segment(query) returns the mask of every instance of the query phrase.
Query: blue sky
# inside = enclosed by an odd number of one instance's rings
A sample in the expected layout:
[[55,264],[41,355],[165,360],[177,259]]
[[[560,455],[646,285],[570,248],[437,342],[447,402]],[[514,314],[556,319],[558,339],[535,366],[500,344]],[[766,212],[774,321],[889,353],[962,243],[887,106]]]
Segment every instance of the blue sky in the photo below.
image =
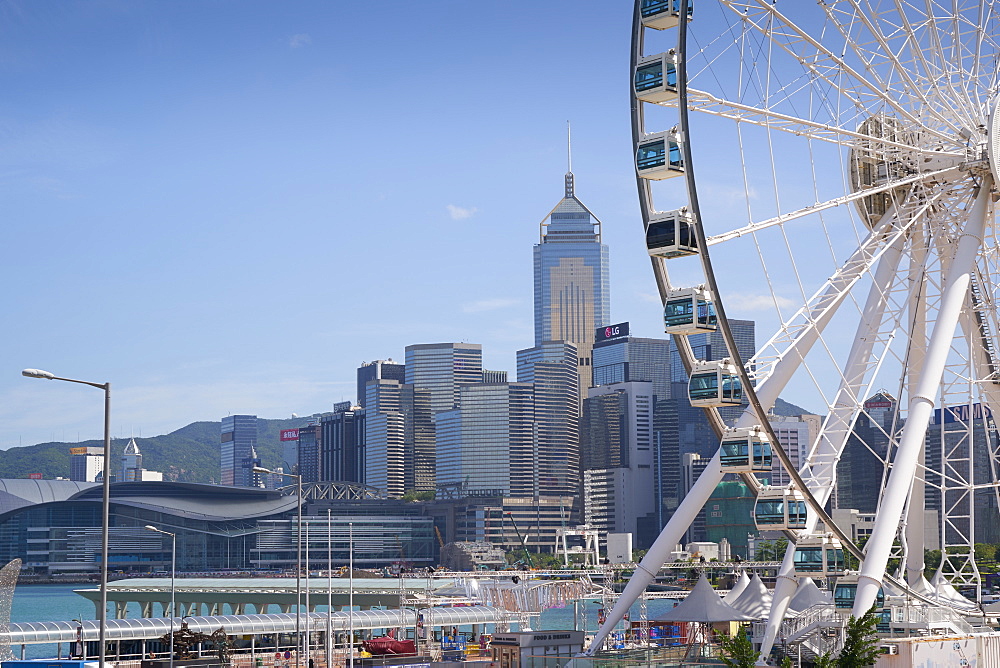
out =
[[401,356],[409,343],[459,340],[483,343],[488,367],[513,370],[515,350],[532,345],[531,247],[537,240],[537,224],[560,198],[566,164],[565,123],[572,120],[578,194],[603,221],[612,259],[612,314],[643,335],[658,336],[659,313],[641,237],[629,146],[628,61],[631,3],[538,1],[401,3],[208,1],[196,3],[0,0],[0,207],[4,213],[0,259],[4,329],[0,335],[0,447],[100,436],[102,399],[95,389],[21,378],[25,366],[113,384],[113,434],[152,435],[235,412],[277,417],[328,410],[333,402],[354,397],[354,370],[362,360]]
[[[334,402],[355,398],[355,370],[362,361],[402,356],[407,344],[452,341],[481,343],[487,368],[514,371],[515,351],[532,345],[532,245],[538,242],[538,224],[562,196],[566,159],[566,121],[571,121],[577,194],[604,223],[604,241],[610,246],[612,321],[630,321],[636,336],[662,336],[661,312],[642,238],[630,138],[629,65],[631,1],[394,2],[206,0],[201,2],[0,0],[0,246],[0,302],[5,324],[0,333],[0,447],[98,438],[102,432],[101,396],[93,389],[20,377],[26,366],[113,385],[113,436],[150,436],[237,412],[273,418],[327,411]],[[802,226],[807,275],[800,289],[789,269],[757,261],[761,249],[749,241],[712,251],[730,317],[758,320],[758,346],[779,323],[769,303],[788,309],[829,275],[828,263],[814,263],[818,227]],[[743,154],[734,130],[696,119],[698,182],[708,232],[746,223],[743,178]],[[805,151],[780,174],[784,210],[816,202],[809,171],[820,162],[825,189],[842,192],[842,161]],[[731,45],[731,17],[703,4],[692,26]],[[658,186],[657,208],[667,210],[687,203],[681,178]],[[678,286],[704,281],[694,262],[675,261],[669,271]],[[747,185],[756,217],[770,216],[762,192],[772,171],[759,170],[765,181]],[[651,128],[667,129],[677,121],[673,109],[647,110]],[[811,409],[805,381],[786,396]],[[735,82],[733,71],[707,72],[708,84]],[[672,35],[654,35],[646,53],[669,48]]]

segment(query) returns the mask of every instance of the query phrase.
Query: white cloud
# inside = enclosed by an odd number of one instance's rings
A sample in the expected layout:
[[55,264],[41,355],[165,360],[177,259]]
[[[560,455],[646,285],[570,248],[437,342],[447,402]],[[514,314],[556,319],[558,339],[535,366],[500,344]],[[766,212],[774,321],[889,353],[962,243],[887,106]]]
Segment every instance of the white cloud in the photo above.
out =
[[289,44],[290,48],[299,48],[305,46],[311,45],[311,39],[310,35],[303,33],[293,35],[290,39]]
[[451,204],[447,204],[447,209],[451,218],[454,220],[460,220],[467,219],[474,215],[477,211],[477,207],[464,208]]
[[520,300],[511,298],[494,298],[465,303],[462,306],[462,311],[466,313],[473,313],[497,310],[509,307],[518,304]]
[[742,203],[748,199],[752,201],[758,199],[758,194],[755,188],[751,185],[747,187],[720,182],[706,182],[699,185],[699,193],[709,199],[718,200],[730,205]]
[[787,298],[777,295],[763,295],[734,294],[724,296],[724,300],[727,310],[754,313],[762,311],[773,312],[776,303],[780,309],[786,310],[794,306],[794,302]]

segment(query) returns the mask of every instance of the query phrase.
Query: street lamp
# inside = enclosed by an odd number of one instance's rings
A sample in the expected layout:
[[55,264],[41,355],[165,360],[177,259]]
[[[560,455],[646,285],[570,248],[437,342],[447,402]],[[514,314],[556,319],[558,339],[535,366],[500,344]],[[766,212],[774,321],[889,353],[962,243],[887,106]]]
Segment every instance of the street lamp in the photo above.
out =
[[176,533],[169,532],[158,528],[152,525],[146,525],[145,529],[162,534],[170,536],[172,541],[171,556],[171,588],[170,611],[170,638],[169,647],[170,655],[169,662],[170,668],[173,668],[174,662],[174,636],[173,619],[176,615],[175,590],[176,558]]
[[301,591],[302,555],[302,507],[303,503],[302,480],[301,475],[275,471],[259,466],[253,466],[252,471],[258,473],[267,473],[296,479],[298,504],[297,521],[297,558],[296,581],[296,632],[297,646],[295,663],[296,668],[300,668],[302,650],[301,621]]
[[99,383],[60,377],[46,371],[35,369],[24,369],[21,374],[26,377],[61,381],[82,384],[104,390],[105,396],[103,470],[102,525],[100,581],[100,604],[98,612],[99,634],[99,667],[104,668],[106,661],[106,632],[109,526],[110,490],[110,400],[111,382]]

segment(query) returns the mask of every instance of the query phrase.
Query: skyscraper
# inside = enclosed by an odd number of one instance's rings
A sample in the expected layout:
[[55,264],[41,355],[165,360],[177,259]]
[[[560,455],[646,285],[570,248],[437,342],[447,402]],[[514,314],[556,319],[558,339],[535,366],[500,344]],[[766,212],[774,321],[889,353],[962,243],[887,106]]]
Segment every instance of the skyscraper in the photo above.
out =
[[430,390],[430,408],[433,413],[452,409],[458,404],[460,385],[483,382],[482,346],[478,344],[459,343],[412,344],[405,348],[405,384]]
[[334,405],[334,412],[321,415],[320,470],[321,480],[366,483],[365,468],[365,410],[348,402],[342,402]]
[[623,382],[590,388],[584,404],[581,434],[581,466],[583,470],[585,522],[604,533],[633,533],[642,548],[652,543],[659,531],[656,521],[657,500],[654,495],[653,451],[652,446],[654,397],[651,382]]
[[262,487],[261,476],[252,469],[260,464],[256,451],[257,439],[257,417],[253,415],[233,415],[222,418],[221,424],[221,484],[246,487]]
[[[845,446],[840,460],[837,464],[836,507],[842,509],[855,509],[865,513],[876,513],[884,470],[882,460],[888,453],[892,436],[900,425],[894,423],[898,419],[897,400],[885,391],[880,391],[864,402],[865,412],[859,415]],[[932,502],[928,507],[934,507]]]
[[130,438],[123,451],[121,459],[121,472],[119,480],[125,482],[163,481],[163,476],[162,472],[146,470],[142,466],[142,454],[134,438]]
[[405,382],[405,365],[397,363],[390,360],[378,360],[362,364],[357,370],[357,403],[362,407],[367,407],[366,398],[366,384],[373,380],[395,380],[401,383]]
[[531,496],[534,492],[536,479],[533,452],[533,386],[525,383],[493,383],[462,386],[459,408],[437,414],[437,474],[438,484],[458,486],[463,492],[482,493],[488,491],[499,496]]
[[535,346],[550,341],[570,341],[577,347],[580,396],[592,383],[591,354],[594,328],[610,323],[609,249],[601,241],[601,223],[575,195],[574,176],[570,168],[565,177],[565,196],[540,224],[540,243],[534,246],[534,302]]
[[131,438],[123,450],[121,461],[121,480],[127,482],[141,480],[142,460],[141,452],[133,437]]
[[397,497],[408,491],[432,491],[435,486],[435,425],[430,407],[431,393],[429,389],[403,384],[396,380],[379,379],[367,381],[364,393],[367,398],[365,429],[365,465],[367,484],[385,490],[390,497]]
[[536,469],[535,495],[576,495],[580,493],[581,477],[579,462],[579,430],[580,400],[577,349],[573,343],[562,341],[547,341],[538,346],[517,352],[517,379],[519,383],[533,383],[534,390],[535,447],[533,465]]
[[319,417],[313,417],[307,426],[298,429],[297,450],[297,462],[303,482],[318,482],[320,478],[320,459],[322,436],[322,430],[319,424]]
[[[672,361],[677,356],[672,340],[631,337],[628,322],[597,329],[593,353],[594,386],[605,386],[617,383],[648,382],[652,384],[653,398],[652,433],[652,445],[654,496],[657,501],[656,532],[664,525],[678,504],[681,496],[678,409],[690,409],[685,392],[676,393],[675,386],[671,383]],[[699,410],[693,410],[692,419],[707,423]]]

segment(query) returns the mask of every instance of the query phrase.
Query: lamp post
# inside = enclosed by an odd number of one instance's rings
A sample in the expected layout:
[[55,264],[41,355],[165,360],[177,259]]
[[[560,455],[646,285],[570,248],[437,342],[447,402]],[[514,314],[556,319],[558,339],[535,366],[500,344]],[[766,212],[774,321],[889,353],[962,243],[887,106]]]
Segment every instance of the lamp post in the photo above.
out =
[[51,372],[35,369],[24,369],[21,374],[26,377],[62,381],[86,385],[104,390],[105,396],[104,429],[103,474],[102,517],[100,584],[100,604],[98,612],[99,636],[99,667],[104,668],[106,661],[106,632],[109,528],[110,488],[110,416],[111,382],[99,383],[54,376]]
[[332,609],[333,596],[332,593],[333,577],[332,568],[332,518],[331,509],[327,507],[327,520],[328,566],[328,593],[327,604],[328,612],[326,622],[326,658],[328,667],[333,665]]
[[303,504],[302,475],[275,471],[255,465],[252,470],[257,473],[266,473],[296,479],[298,504],[297,521],[297,558],[296,581],[296,637],[297,643],[295,663],[296,668],[300,668],[302,643],[301,630],[301,584],[302,562],[302,508]]
[[169,647],[170,655],[169,662],[170,668],[174,667],[174,636],[173,619],[176,615],[175,588],[176,558],[176,533],[169,532],[147,524],[144,529],[170,536],[172,541],[171,554],[171,587],[170,610],[170,640]]

